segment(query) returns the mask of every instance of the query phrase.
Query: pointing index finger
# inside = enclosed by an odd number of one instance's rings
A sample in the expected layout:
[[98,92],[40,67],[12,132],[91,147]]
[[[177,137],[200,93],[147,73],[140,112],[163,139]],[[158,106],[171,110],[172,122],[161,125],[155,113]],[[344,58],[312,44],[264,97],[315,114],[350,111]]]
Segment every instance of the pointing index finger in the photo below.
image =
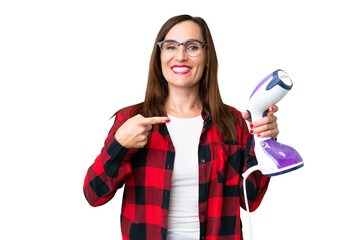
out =
[[166,117],[150,117],[148,118],[144,118],[142,122],[143,125],[150,125],[162,123],[170,122],[170,118]]

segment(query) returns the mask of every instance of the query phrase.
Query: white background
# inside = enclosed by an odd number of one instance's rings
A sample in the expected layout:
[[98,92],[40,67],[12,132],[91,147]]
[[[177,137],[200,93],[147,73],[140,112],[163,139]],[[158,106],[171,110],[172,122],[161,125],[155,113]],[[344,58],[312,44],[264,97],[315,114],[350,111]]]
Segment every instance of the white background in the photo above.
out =
[[[255,1],[95,1],[91,0],[31,1],[3,0],[0,4],[0,81],[1,193],[0,216],[2,224],[0,239],[121,239],[120,218],[122,191],[118,192],[112,201],[99,208],[90,207],[83,196],[82,187],[87,169],[98,155],[113,121],[109,119],[116,110],[143,100],[150,56],[156,35],[162,24],[172,16],[185,13],[203,17],[211,29],[219,59],[219,82],[224,102],[243,110],[249,96],[256,84],[272,71],[281,68],[288,72],[294,83],[293,89],[279,104],[278,121],[280,130],[279,141],[297,149],[305,161],[305,167],[290,174],[274,177],[262,204],[252,217],[254,239],[360,239],[358,217],[360,208],[359,179],[358,124],[360,43],[359,30],[360,17],[358,3],[349,0]],[[245,240],[248,234],[247,221],[243,213]]]

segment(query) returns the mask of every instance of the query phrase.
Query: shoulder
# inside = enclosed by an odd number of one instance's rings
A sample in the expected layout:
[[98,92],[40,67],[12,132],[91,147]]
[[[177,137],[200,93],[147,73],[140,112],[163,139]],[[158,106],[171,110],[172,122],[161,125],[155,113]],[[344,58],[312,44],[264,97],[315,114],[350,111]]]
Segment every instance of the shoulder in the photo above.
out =
[[110,130],[109,135],[113,134],[117,133],[116,132],[120,127],[123,124],[130,118],[132,117],[135,110],[138,109],[140,104],[136,104],[131,106],[125,107],[117,111],[112,117],[112,118],[115,117],[115,119],[112,127]]
[[245,124],[245,121],[243,117],[242,118],[242,114],[239,110],[232,106],[226,105],[225,105],[228,110],[232,113],[235,118],[236,122],[241,125],[242,125],[243,121]]
[[226,106],[231,112],[235,118],[236,124],[236,129],[238,134],[237,139],[237,141],[242,145],[240,146],[245,146],[245,145],[248,141],[249,136],[252,136],[250,135],[249,134],[249,130],[247,124],[245,120],[242,116],[242,114],[239,110],[234,107],[226,105]]
[[129,119],[131,117],[137,114],[137,112],[141,112],[142,110],[142,103],[139,103],[137,104],[125,107],[117,111],[113,116],[114,117],[115,115],[115,122],[119,122],[122,123]]
[[245,119],[243,118],[242,114],[239,110],[234,107],[227,105],[226,105],[229,110],[233,115],[235,119],[236,128],[238,133],[238,138],[239,142],[245,142],[246,140],[246,135],[247,137],[249,133],[249,129]]

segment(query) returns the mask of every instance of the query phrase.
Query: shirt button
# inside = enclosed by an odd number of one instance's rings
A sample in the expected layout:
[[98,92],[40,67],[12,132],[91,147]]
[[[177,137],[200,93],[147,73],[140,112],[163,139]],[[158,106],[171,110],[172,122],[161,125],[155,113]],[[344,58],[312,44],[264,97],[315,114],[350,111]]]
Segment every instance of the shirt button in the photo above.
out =
[[204,236],[200,238],[202,239],[202,240],[206,238]]
[[205,163],[206,162],[205,159],[201,159],[200,161],[201,163]]
[[202,210],[201,215],[205,215],[206,213],[207,212],[203,211]]

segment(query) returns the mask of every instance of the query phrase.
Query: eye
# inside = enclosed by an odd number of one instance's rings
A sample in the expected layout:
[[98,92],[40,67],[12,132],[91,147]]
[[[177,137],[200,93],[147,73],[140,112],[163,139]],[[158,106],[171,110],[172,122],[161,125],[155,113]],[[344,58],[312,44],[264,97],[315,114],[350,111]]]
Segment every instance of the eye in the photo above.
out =
[[176,51],[178,47],[176,42],[170,41],[166,42],[164,42],[163,45],[163,49],[167,51]]
[[175,50],[176,48],[177,47],[173,45],[169,45],[165,48],[168,50]]
[[189,51],[198,51],[200,48],[201,47],[199,43],[194,41],[195,42],[188,42],[186,45],[186,49]]
[[194,46],[189,46],[188,49],[194,51],[198,50],[200,48],[198,46],[192,45]]

